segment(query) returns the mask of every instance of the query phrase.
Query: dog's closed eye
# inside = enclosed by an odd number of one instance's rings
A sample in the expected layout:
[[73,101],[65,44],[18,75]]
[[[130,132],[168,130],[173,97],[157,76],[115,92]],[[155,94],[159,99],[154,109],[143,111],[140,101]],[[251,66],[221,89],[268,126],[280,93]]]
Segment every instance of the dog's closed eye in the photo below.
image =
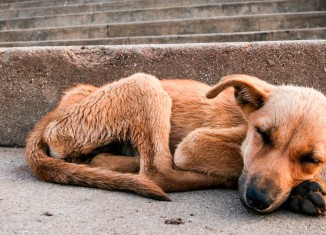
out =
[[315,157],[314,156],[312,152],[308,152],[308,153],[300,157],[300,159],[299,159],[301,163],[306,164],[317,164],[321,163],[321,161]]
[[258,127],[254,128],[256,129],[256,131],[260,136],[261,137],[264,144],[265,145],[272,145],[272,139],[271,141],[270,131],[265,131],[262,129]]

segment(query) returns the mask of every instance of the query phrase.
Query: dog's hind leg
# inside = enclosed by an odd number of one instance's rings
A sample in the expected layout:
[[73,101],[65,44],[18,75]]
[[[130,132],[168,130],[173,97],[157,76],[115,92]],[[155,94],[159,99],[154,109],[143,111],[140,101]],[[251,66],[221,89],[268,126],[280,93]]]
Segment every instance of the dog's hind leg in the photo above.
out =
[[97,155],[93,158],[89,164],[92,167],[98,167],[103,168],[107,170],[115,171],[123,173],[135,173],[139,172],[140,159],[138,155],[133,157],[129,156],[122,156],[114,155],[107,153],[102,153]]
[[123,94],[129,96],[125,98],[124,105],[128,105],[129,109],[122,113],[130,113],[128,118],[121,114],[121,118],[125,119],[128,137],[136,148],[140,156],[140,165],[139,174],[148,175],[163,170],[164,167],[172,168],[173,162],[169,147],[170,122],[172,103],[170,96],[167,93],[162,87],[158,79],[148,75],[142,74],[132,75],[137,79],[138,76],[142,78],[142,83],[133,84],[128,91]]

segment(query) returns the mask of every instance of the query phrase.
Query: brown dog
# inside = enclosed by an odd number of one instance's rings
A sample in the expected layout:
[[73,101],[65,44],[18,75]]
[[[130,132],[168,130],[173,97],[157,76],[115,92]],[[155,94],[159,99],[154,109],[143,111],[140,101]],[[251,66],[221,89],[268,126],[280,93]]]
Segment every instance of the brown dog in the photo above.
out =
[[[326,161],[326,98],[320,93],[312,89],[287,86],[273,86],[256,78],[244,75],[236,75],[225,77],[214,87],[190,80],[158,80],[152,76],[144,74],[137,74],[99,88],[82,85],[68,90],[59,103],[56,109],[43,118],[34,128],[27,140],[26,151],[26,158],[32,172],[40,179],[52,182],[121,190],[133,191],[145,196],[168,200],[162,189],[167,192],[192,190],[217,186],[234,187],[239,178],[239,187],[243,204],[257,211],[266,212],[274,210],[289,198],[290,208],[296,211],[312,214],[321,214],[325,212],[326,184],[317,178]],[[110,154],[99,154],[92,159],[90,166],[65,162],[91,158],[99,152],[110,152]],[[139,157],[123,157],[118,155],[139,155]]]

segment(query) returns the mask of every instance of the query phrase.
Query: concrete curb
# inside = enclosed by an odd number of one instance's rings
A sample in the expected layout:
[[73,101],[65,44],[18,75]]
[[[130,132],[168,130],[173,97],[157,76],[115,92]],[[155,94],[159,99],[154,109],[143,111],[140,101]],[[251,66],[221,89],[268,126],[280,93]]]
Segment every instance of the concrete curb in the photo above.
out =
[[124,46],[80,47],[8,48],[0,49],[0,76],[1,80],[0,95],[0,105],[1,109],[0,122],[0,146],[22,146],[27,133],[39,118],[55,106],[63,90],[78,83],[89,83],[95,85],[100,85],[132,74],[136,72],[145,72],[155,75],[160,78],[190,78],[212,84],[217,82],[221,76],[236,73],[245,73],[259,77],[273,83],[290,83],[317,88],[326,94],[326,41],[302,41],[298,42],[278,42],[207,44]]

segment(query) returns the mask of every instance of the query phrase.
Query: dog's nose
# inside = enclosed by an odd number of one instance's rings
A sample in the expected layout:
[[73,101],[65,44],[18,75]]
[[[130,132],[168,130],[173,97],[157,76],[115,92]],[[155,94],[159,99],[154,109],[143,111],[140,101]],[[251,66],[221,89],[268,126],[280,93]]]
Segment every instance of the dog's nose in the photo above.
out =
[[256,210],[262,211],[266,209],[271,205],[271,201],[265,194],[261,193],[250,187],[249,186],[246,192],[246,200],[249,207]]

